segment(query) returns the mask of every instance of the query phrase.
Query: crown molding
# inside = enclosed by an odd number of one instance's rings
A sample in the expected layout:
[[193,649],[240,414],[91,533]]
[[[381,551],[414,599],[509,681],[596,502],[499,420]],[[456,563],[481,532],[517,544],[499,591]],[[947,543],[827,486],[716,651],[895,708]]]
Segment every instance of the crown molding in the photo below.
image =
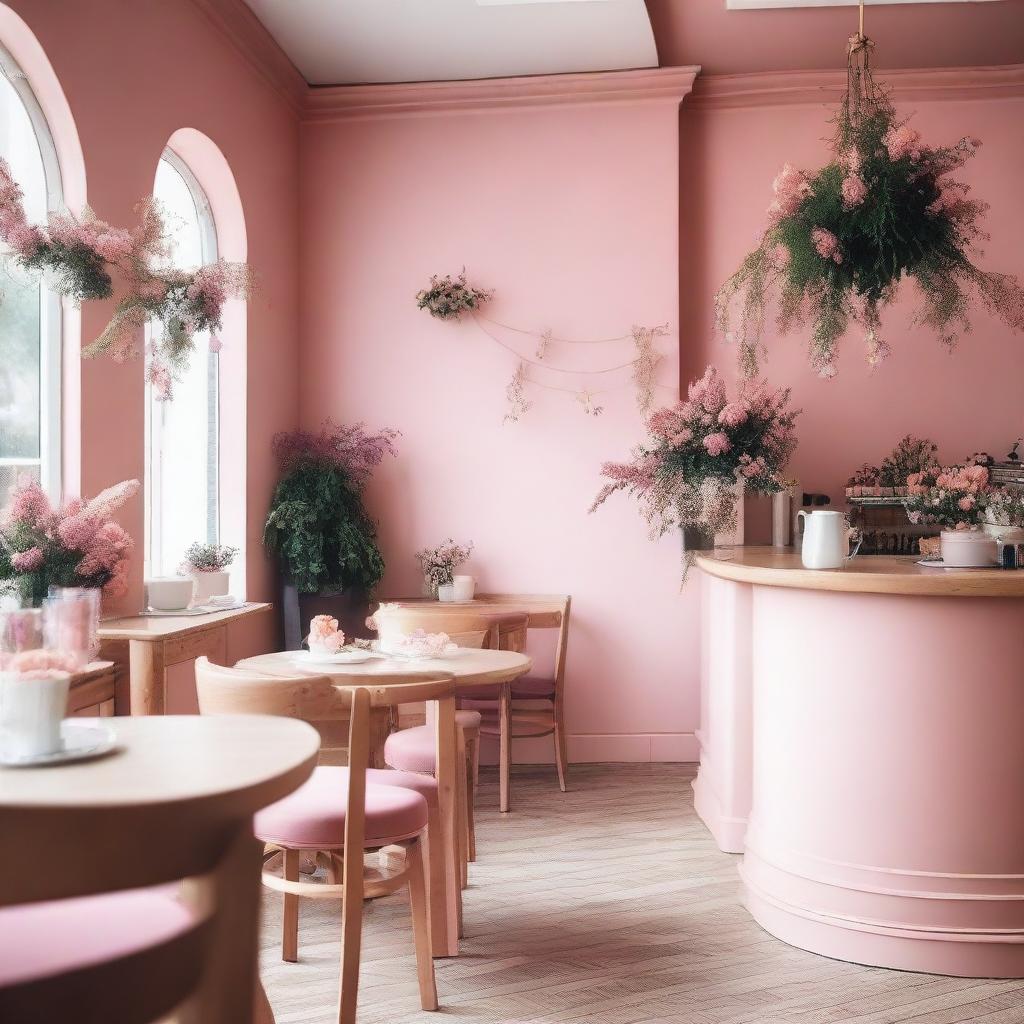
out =
[[309,87],[304,78],[277,42],[243,0],[192,0],[193,4],[227,40],[259,76],[297,113],[303,111]]
[[699,66],[621,71],[520,77],[465,81],[406,84],[315,87],[309,89],[303,116],[305,122],[318,122],[389,117],[433,116],[440,114],[507,111],[542,106],[632,103],[663,100],[678,103],[692,90]]
[[[801,104],[836,104],[846,89],[846,71],[822,71],[770,72],[736,75],[701,76],[686,103],[687,110],[709,110],[783,106]],[[1024,97],[1024,64],[998,66],[927,69],[875,70],[876,83],[890,87],[894,97],[902,101],[949,100],[973,100]]]

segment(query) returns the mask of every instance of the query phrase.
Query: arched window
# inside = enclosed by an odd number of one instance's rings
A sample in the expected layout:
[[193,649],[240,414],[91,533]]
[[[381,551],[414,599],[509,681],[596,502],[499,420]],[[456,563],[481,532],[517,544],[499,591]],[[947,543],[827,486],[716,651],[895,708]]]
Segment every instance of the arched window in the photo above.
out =
[[[0,274],[0,500],[20,473],[26,472],[40,480],[51,495],[60,494],[60,410],[61,308],[59,296],[35,275],[29,275],[4,262]],[[0,47],[0,154],[9,164],[15,179],[23,190],[26,213],[30,223],[44,222],[49,211],[61,207],[62,193],[56,150],[43,114],[27,80],[11,56]]]
[[[194,352],[185,375],[175,383],[173,401],[159,401],[148,384],[146,394],[146,575],[174,575],[186,548],[193,542],[218,543],[220,538],[219,459],[219,379],[217,354],[208,350],[209,335],[196,334]],[[207,196],[186,164],[168,148],[159,161],[153,193],[163,208],[174,240],[170,266],[190,270],[218,259],[217,231]],[[160,329],[157,325],[149,325],[147,333]]]

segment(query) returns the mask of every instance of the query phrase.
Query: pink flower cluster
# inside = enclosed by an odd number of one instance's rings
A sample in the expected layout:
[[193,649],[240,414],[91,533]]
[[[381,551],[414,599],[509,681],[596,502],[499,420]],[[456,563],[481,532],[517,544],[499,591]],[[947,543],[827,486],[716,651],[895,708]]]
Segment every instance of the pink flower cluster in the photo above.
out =
[[307,640],[309,649],[325,653],[336,653],[344,647],[346,639],[344,632],[339,629],[339,623],[337,619],[328,615],[317,615],[310,621],[310,630]]
[[830,259],[837,264],[841,264],[843,260],[837,236],[833,232],[816,226],[811,233],[812,242],[818,254],[824,259]]
[[923,152],[920,132],[906,124],[891,126],[882,138],[882,142],[885,147],[891,161],[896,161],[909,156],[911,160],[916,161],[920,160]]
[[960,530],[968,529],[978,522],[993,493],[988,468],[984,465],[933,467],[907,476],[907,513],[911,523],[937,523],[949,529]]
[[370,433],[363,423],[343,426],[328,418],[317,433],[301,430],[276,434],[272,441],[272,450],[286,473],[305,460],[331,463],[349,475],[358,486],[364,485],[386,456],[397,456],[395,442],[401,433],[389,427]]
[[812,191],[809,181],[803,172],[786,163],[774,180],[773,187],[775,198],[768,208],[769,219],[773,224],[796,213],[803,201]]
[[841,188],[844,209],[850,210],[862,204],[868,195],[868,189],[863,179],[859,174],[851,172],[847,174],[842,183]]
[[53,508],[38,482],[23,474],[11,494],[9,503],[0,515],[0,542],[7,549],[12,570],[17,574],[44,571],[52,560],[64,561],[68,552],[78,557],[73,569],[76,580],[62,580],[64,585],[102,586],[107,593],[116,595],[124,592],[133,540],[111,517],[114,511],[138,492],[140,484],[137,480],[126,481],[105,490],[88,502],[74,497]]

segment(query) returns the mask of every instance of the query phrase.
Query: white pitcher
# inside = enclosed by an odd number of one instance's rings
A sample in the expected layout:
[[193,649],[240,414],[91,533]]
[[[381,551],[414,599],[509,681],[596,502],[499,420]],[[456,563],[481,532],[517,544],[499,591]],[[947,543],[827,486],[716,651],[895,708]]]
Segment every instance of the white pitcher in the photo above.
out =
[[797,515],[805,517],[801,554],[804,567],[810,569],[840,569],[857,554],[861,542],[859,538],[853,551],[848,550],[853,531],[843,513],[831,510],[815,510],[809,513],[802,509]]

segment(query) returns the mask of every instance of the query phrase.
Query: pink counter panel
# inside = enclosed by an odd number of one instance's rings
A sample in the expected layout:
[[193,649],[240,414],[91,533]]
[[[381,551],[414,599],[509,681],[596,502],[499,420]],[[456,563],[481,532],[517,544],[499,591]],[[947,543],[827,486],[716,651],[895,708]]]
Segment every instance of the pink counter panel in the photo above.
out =
[[747,908],[765,929],[792,945],[835,958],[884,967],[970,977],[1024,977],[1024,573],[941,574],[898,559],[863,559],[845,572],[816,573],[807,587],[798,560],[763,549],[745,549],[737,563],[702,562],[705,630],[701,768],[694,786],[696,808],[724,850],[744,853],[741,869]]

